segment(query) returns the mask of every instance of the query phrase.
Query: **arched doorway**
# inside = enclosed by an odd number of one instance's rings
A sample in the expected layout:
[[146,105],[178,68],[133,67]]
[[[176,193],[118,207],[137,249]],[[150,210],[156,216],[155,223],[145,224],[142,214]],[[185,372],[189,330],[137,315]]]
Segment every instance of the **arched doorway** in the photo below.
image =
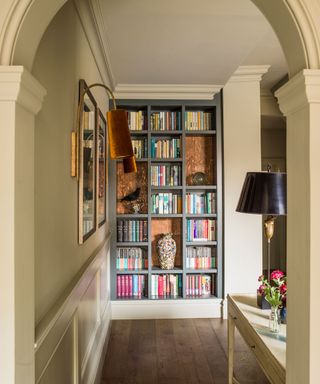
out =
[[[287,59],[291,77],[295,76],[301,69],[319,69],[319,41],[315,26],[310,15],[313,2],[309,1],[310,7],[307,12],[296,2],[289,7],[288,2],[252,0],[264,14],[277,33]],[[64,4],[65,0],[46,1],[36,0],[12,4],[7,0],[9,14],[2,28],[0,58],[2,65],[23,65],[30,71],[38,44],[46,28],[56,13]],[[303,155],[300,159],[304,163],[304,167],[299,167],[299,163],[294,160],[293,154],[301,151],[301,139],[310,139],[311,133],[308,128],[306,136],[290,137],[288,143],[292,157],[288,157],[288,168],[297,171],[297,176],[303,175],[309,168],[308,160],[310,155],[307,142],[305,144]],[[289,224],[289,242],[295,238],[297,231],[293,229],[294,223],[292,218],[292,225]],[[308,252],[311,247],[310,240],[311,232],[308,232],[303,240],[304,244],[308,247]],[[309,329],[305,329],[302,335],[309,343],[310,335]],[[293,367],[298,355],[289,357],[289,365]],[[294,183],[289,185],[289,201],[291,193],[295,199],[297,195],[293,193]],[[292,335],[299,327],[298,320],[294,319],[297,324],[293,324]],[[298,342],[293,337],[292,350],[299,347]],[[304,207],[310,211],[311,201],[307,199]],[[309,184],[313,175],[308,173],[306,180]],[[290,125],[295,125],[294,121],[288,120],[288,128],[290,132]],[[309,371],[305,368],[306,372],[304,377],[310,377]],[[298,80],[298,86],[303,81],[301,76]],[[310,191],[307,187],[304,192],[309,195]],[[32,191],[32,177],[29,184]],[[309,295],[310,291],[306,291],[304,295]],[[303,215],[300,220],[307,219]],[[290,327],[289,329],[289,344],[290,340]],[[314,71],[315,76],[319,75]],[[312,157],[312,161],[316,160]]]

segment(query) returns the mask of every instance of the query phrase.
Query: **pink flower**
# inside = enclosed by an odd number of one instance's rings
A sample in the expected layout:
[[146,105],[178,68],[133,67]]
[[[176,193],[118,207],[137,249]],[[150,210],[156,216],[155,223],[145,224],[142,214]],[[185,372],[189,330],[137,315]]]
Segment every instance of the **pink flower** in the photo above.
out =
[[258,281],[263,281],[264,279],[264,275],[260,275],[258,279]]
[[276,280],[281,279],[284,275],[284,273],[280,270],[276,270],[272,272],[270,278],[272,280]]
[[263,294],[265,290],[265,286],[264,285],[260,285],[258,289],[258,292],[262,295]]
[[283,295],[285,295],[287,291],[287,287],[285,283],[283,283],[280,287],[280,293]]

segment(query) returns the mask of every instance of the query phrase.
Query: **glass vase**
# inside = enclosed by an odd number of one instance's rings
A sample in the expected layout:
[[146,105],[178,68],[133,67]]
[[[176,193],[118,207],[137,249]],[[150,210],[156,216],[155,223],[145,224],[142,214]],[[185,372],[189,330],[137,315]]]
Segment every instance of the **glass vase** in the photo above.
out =
[[280,311],[278,307],[271,307],[271,309],[269,317],[269,327],[271,332],[274,333],[279,333],[280,331],[281,320]]

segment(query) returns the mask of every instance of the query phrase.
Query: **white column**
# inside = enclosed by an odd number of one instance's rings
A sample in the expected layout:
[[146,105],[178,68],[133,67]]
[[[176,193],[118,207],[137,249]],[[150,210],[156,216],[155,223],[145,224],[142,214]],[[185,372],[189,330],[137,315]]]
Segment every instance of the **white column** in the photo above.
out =
[[292,384],[319,384],[320,317],[319,294],[320,259],[320,148],[320,70],[304,70],[276,92],[280,107],[287,119],[287,130],[288,214],[287,260],[288,268],[288,314],[287,337],[287,377],[286,382]]
[[225,189],[224,193],[225,211],[225,293],[255,293],[258,286],[257,278],[262,272],[262,233],[261,216],[239,213],[235,211],[245,177],[247,171],[261,171],[261,158],[260,123],[261,119],[260,104],[260,82],[263,74],[267,72],[268,66],[248,66],[240,67],[230,79],[223,90],[224,136],[224,181]]
[[44,88],[21,66],[1,66],[0,71],[0,135],[1,139],[0,160],[0,183],[1,187],[0,210],[0,317],[0,368],[1,382],[8,384],[34,383],[34,225],[34,116],[40,110],[45,92]]

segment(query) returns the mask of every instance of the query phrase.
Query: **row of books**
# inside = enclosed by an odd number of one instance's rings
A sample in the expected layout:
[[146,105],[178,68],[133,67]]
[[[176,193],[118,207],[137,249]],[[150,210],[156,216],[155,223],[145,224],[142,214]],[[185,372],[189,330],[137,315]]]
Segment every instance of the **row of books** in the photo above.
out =
[[186,111],[185,114],[185,129],[188,131],[201,130],[211,130],[212,128],[212,112],[196,111]]
[[138,159],[141,158],[146,158],[147,156],[147,140],[145,139],[132,139],[132,145],[135,157]]
[[187,241],[212,241],[216,239],[216,221],[212,219],[187,219]]
[[189,269],[207,269],[216,268],[216,261],[215,257],[212,253],[212,248],[210,247],[187,247],[186,250],[186,268]]
[[117,247],[116,263],[116,267],[118,271],[148,269],[148,256],[146,250],[141,248],[135,247]]
[[214,280],[213,276],[209,275],[203,275],[198,274],[200,275],[187,275],[186,278],[186,295],[189,296],[198,296],[196,297],[214,295]]
[[89,130],[94,131],[95,127],[95,111],[84,111],[83,114],[83,129],[85,130]]
[[152,158],[168,158],[172,159],[176,158],[180,158],[181,154],[180,148],[181,146],[181,142],[180,138],[164,139],[158,139],[152,138],[151,141],[151,150],[150,148]]
[[126,112],[129,128],[129,129],[133,131],[137,131],[146,130],[147,128],[147,115],[145,111],[139,110],[141,111],[128,111]]
[[122,298],[126,297],[129,298],[140,298],[147,295],[147,276],[134,274],[135,275],[117,275],[117,297]]
[[151,166],[151,185],[154,186],[180,186],[182,181],[182,170],[180,165],[153,165],[155,166]]
[[153,112],[151,115],[151,130],[162,131],[164,131],[169,130],[167,131],[176,130],[181,130],[181,112],[179,111],[163,111],[159,112]]
[[157,194],[153,194],[152,197],[151,213],[156,214],[177,214],[182,212],[182,200],[181,195],[172,193],[159,193]]
[[206,213],[210,214],[216,212],[216,194],[213,192],[202,193],[198,192],[200,193],[187,193],[186,196],[186,209],[187,213],[194,214],[202,214]]
[[152,297],[161,297],[165,298],[182,296],[182,274],[153,274],[151,278],[151,293]]
[[117,224],[117,242],[142,242],[147,241],[148,235],[148,229],[147,220],[122,220],[118,219]]

